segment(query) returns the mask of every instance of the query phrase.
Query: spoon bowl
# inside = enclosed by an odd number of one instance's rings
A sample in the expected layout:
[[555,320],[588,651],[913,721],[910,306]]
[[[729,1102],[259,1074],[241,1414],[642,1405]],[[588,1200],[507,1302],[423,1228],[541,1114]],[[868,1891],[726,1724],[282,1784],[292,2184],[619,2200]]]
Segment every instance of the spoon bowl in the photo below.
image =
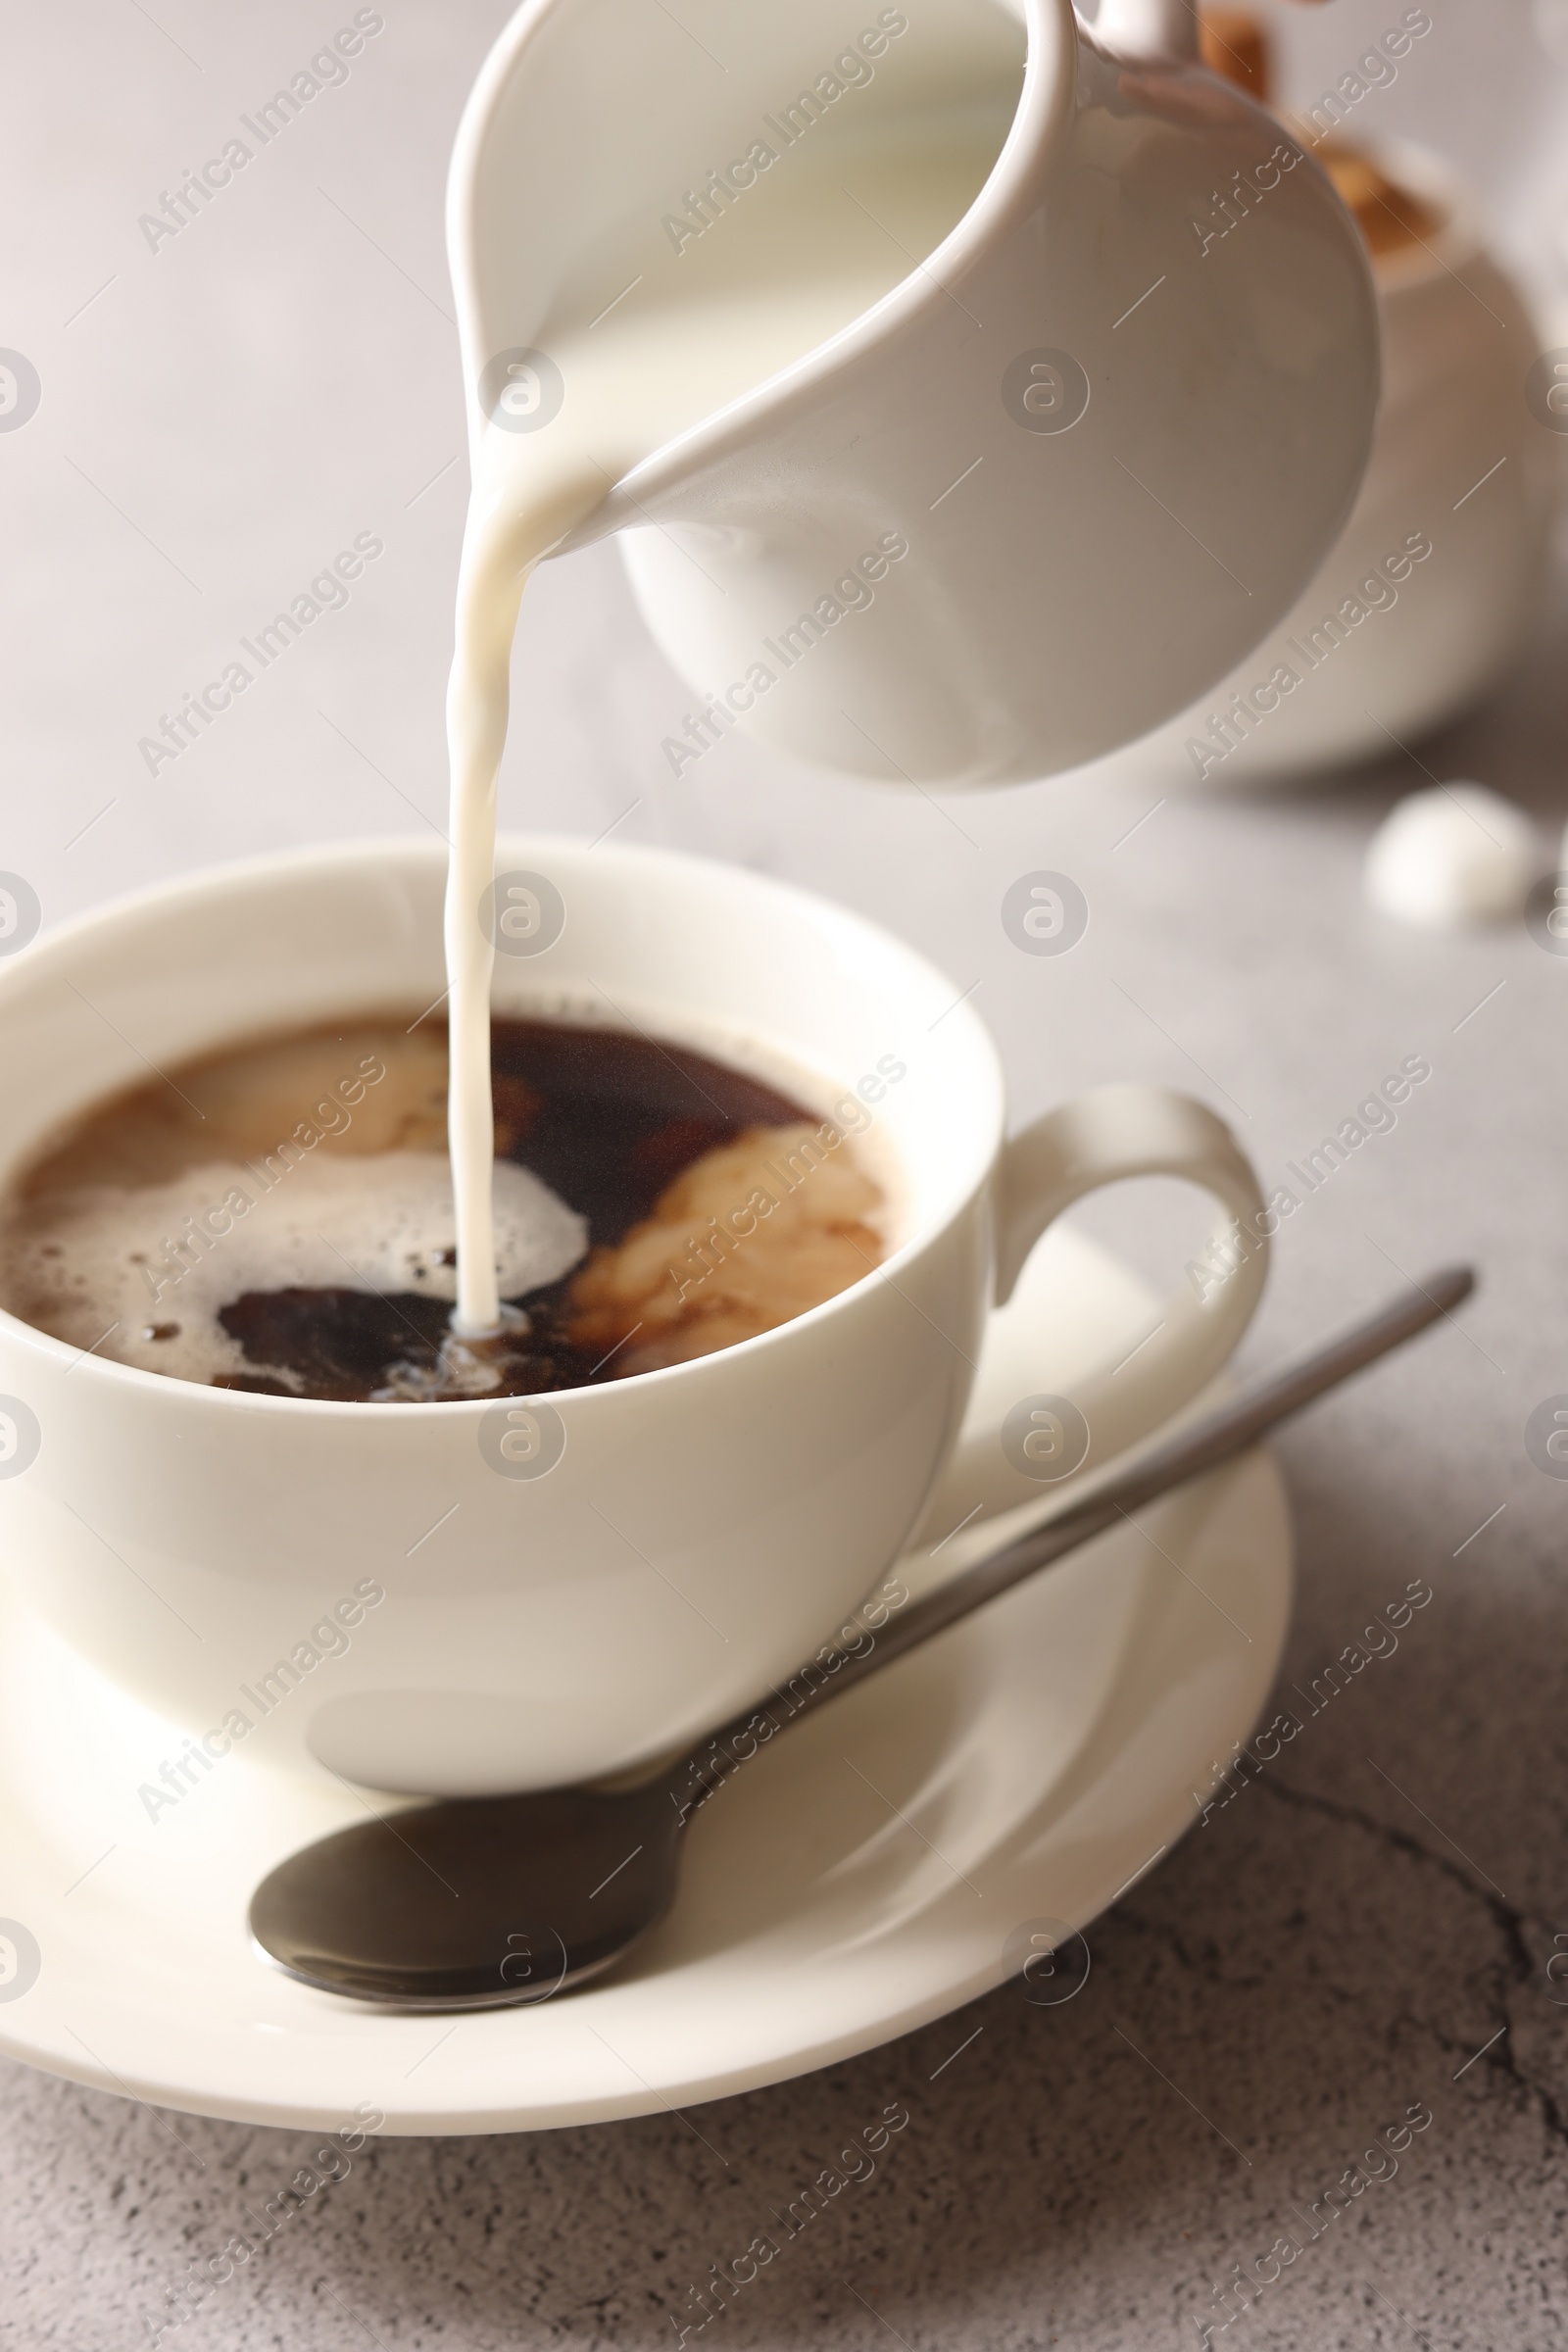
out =
[[666,1914],[675,1896],[681,1816],[671,1791],[660,1781],[617,1793],[571,1788],[523,1796],[455,1800],[377,1818],[316,1842],[270,1873],[253,1898],[250,1928],[268,1958],[302,1983],[357,1998],[416,2009],[465,2009],[532,2003],[587,1983],[607,1970]]

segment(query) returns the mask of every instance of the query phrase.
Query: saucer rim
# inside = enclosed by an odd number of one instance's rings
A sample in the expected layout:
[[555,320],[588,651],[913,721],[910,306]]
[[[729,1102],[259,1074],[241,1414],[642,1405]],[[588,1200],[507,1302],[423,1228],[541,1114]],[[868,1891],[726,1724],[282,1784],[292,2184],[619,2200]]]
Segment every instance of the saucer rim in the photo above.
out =
[[[386,2110],[377,2132],[391,2137],[430,2138],[568,2129],[685,2109],[773,2085],[846,2061],[920,2030],[997,1988],[1010,1973],[995,1950],[985,1959],[872,2014],[860,2008],[843,2030],[776,2039],[754,2057],[640,2083],[640,2087],[528,2101],[499,2082],[494,2099]],[[1249,1672],[1246,1698],[1207,1727],[1218,1753],[1250,1733],[1273,1686],[1289,1626],[1294,1571],[1291,1518],[1284,1482],[1271,1453],[1260,1447],[1193,1486],[1206,1503],[1186,1548],[1197,1559],[1224,1538],[1226,1520],[1260,1592],[1277,1604],[1277,1633]],[[81,2042],[82,2059],[64,2050],[52,2017],[44,2032],[58,2046],[43,2048],[0,2011],[0,2053],[64,2080],[193,2116],[276,2129],[332,2129],[340,2122],[339,2103],[226,2093],[217,2082],[119,2074]],[[1106,1863],[1104,1892],[1054,1913],[1080,1932],[1102,1916],[1164,1860],[1197,1822],[1187,1775],[1139,1817],[1161,1836],[1155,1854],[1113,1889],[1108,1884],[1119,1864]],[[402,2081],[409,2045],[391,2040],[406,2024],[434,2022],[414,2013],[358,2010],[368,2082],[382,2073],[389,2043]],[[1131,1634],[1108,1677],[1093,1722],[1104,1722],[1126,1690]],[[666,1984],[678,2002],[682,1978],[726,1965],[727,1954],[712,1953],[670,1969]],[[1101,1768],[1094,1787],[1102,1788],[1125,1753],[1134,1728],[1130,1725]],[[918,1948],[928,1915],[918,1913],[894,1934]],[[1149,1615],[1152,1604],[1147,1585],[1132,1605],[1129,1630]],[[313,1996],[313,2014],[339,2016],[345,2006],[323,1993]],[[1050,1903],[1049,1876],[1057,1857],[1047,1846],[1041,1901]],[[1042,1781],[1031,1801],[1037,1807],[1051,1798],[1056,1775]]]

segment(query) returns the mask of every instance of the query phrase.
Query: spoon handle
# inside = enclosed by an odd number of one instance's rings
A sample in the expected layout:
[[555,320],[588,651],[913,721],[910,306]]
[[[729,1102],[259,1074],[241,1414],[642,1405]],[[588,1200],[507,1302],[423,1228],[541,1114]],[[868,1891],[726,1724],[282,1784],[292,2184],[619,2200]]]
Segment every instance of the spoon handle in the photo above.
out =
[[1130,1518],[1137,1508],[1243,1453],[1272,1429],[1351,1376],[1411,1339],[1461,1303],[1476,1286],[1473,1269],[1455,1266],[1412,1284],[1387,1305],[1284,1371],[1252,1387],[1206,1417],[1140,1456],[1080,1502],[960,1572],[908,1606],[859,1653],[842,1654],[834,1665],[808,1662],[775,1695],[777,1705],[762,1703],[723,1727],[671,1782],[698,1803],[763,1740],[826,1700],[866,1679],[1007,1591]]

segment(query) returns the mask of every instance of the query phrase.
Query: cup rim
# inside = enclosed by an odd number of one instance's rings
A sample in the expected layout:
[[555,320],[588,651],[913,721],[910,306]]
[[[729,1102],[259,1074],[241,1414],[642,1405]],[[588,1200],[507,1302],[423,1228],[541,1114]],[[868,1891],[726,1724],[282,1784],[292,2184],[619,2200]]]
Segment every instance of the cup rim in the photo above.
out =
[[[944,1018],[978,1066],[991,1100],[985,1154],[933,1215],[928,1214],[887,1258],[846,1290],[771,1329],[711,1352],[607,1383],[540,1393],[539,1398],[471,1398],[394,1403],[268,1395],[183,1380],[92,1354],[36,1328],[0,1303],[0,1329],[11,1341],[111,1389],[125,1384],[188,1409],[237,1413],[335,1415],[395,1414],[461,1428],[475,1422],[498,1401],[570,1403],[574,1411],[615,1409],[611,1399],[651,1395],[655,1386],[712,1377],[712,1367],[800,1341],[879,1282],[888,1282],[935,1246],[989,1181],[1004,1135],[1004,1081],[997,1046],[965,997]],[[205,901],[215,890],[278,885],[304,870],[326,870],[371,859],[390,866],[446,866],[446,849],[419,834],[344,838],[231,858],[124,893],[53,925],[15,959],[0,963],[0,1009],[23,974],[46,977],[43,967],[113,925]],[[647,872],[649,865],[726,876],[726,888],[803,906],[864,948],[942,989],[952,985],[948,975],[895,934],[831,899],[729,861],[659,845],[630,843],[594,847],[596,871]],[[507,832],[497,835],[497,858],[565,852],[586,856],[590,844],[579,835]]]

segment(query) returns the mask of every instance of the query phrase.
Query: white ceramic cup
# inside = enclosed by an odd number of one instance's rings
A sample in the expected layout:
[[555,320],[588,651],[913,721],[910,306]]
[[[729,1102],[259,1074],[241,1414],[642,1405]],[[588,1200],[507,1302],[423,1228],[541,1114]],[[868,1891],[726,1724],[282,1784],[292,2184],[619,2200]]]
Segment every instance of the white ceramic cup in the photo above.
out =
[[[853,1132],[897,1194],[896,1247],[879,1271],[794,1322],[716,1355],[529,1404],[339,1404],[220,1390],[146,1373],[72,1348],[0,1312],[0,1539],[25,1597],[72,1645],[217,1755],[242,1741],[246,1753],[389,1789],[472,1794],[602,1776],[675,1745],[760,1695],[840,1626],[906,1541],[955,1445],[994,1297],[1004,1298],[1036,1239],[1061,1208],[1097,1185],[1149,1172],[1190,1178],[1251,1226],[1262,1207],[1254,1176],[1224,1125],[1196,1102],[1150,1087],[1116,1086],[1081,1098],[1005,1143],[1001,1072],[988,1034],[943,973],[855,915],[746,872],[670,854],[541,838],[502,842],[499,870],[546,876],[564,913],[498,959],[497,1008],[638,1026],[761,1073]],[[441,845],[389,841],[274,857],[172,883],[65,926],[0,966],[0,1096],[9,1109],[2,1181],[69,1118],[111,1091],[256,1033],[431,1003],[441,995]],[[1192,1285],[1131,1362],[1112,1372],[1140,1334],[1106,1333],[1106,1368],[1070,1400],[1089,1427],[1091,1467],[1164,1421],[1221,1368],[1253,1311],[1264,1269],[1260,1250],[1200,1299]],[[999,1500],[1041,1490],[1008,1469],[998,1441]]]

